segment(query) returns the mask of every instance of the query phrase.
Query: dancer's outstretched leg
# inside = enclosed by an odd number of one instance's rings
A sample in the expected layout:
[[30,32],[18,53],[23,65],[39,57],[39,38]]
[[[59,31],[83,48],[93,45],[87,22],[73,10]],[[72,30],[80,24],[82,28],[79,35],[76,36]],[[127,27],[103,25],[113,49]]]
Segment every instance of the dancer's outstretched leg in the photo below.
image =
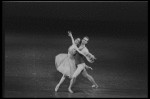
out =
[[79,64],[78,67],[74,73],[71,79],[70,84],[68,90],[70,93],[74,93],[73,92],[71,89],[72,85],[75,83],[76,77],[80,74],[83,69],[84,69],[85,65],[81,64]]
[[96,83],[92,76],[91,76],[87,73],[86,69],[84,69],[82,75],[83,73],[84,78],[85,77],[92,82],[93,85],[91,86],[94,87],[98,88],[99,87]]
[[57,91],[59,88],[59,87],[65,79],[66,77],[67,76],[63,75],[60,81],[55,88],[56,93]]

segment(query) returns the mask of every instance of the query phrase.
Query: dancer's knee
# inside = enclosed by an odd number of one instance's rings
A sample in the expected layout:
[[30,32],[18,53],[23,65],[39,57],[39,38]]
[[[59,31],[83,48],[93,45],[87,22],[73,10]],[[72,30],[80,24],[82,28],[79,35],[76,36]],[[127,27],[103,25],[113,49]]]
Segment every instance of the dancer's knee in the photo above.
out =
[[73,74],[72,79],[75,80],[76,78],[75,74],[74,76]]
[[88,72],[87,74],[86,70],[83,70],[82,75],[87,78],[88,76]]
[[79,67],[82,71],[85,67],[85,63],[81,63],[83,64],[78,64],[78,69]]
[[88,78],[92,78],[92,76],[88,75],[87,76]]
[[65,79],[66,77],[66,75],[63,75],[62,78]]
[[76,78],[79,73],[79,70],[77,70],[72,76],[72,78]]
[[82,75],[85,77],[87,77],[87,76],[83,71]]
[[90,80],[91,78],[91,76],[86,73],[87,74],[83,74],[83,76]]

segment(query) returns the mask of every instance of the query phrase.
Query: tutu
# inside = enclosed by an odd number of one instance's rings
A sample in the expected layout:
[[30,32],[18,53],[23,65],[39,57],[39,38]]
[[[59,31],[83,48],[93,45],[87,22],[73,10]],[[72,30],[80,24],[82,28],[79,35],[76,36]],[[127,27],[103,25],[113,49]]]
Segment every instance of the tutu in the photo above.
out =
[[62,53],[60,54],[58,54],[55,58],[55,63],[56,69],[64,75],[67,76],[69,76],[69,78],[72,78],[72,76],[76,69],[75,62],[75,60],[73,56],[68,53],[69,54]]

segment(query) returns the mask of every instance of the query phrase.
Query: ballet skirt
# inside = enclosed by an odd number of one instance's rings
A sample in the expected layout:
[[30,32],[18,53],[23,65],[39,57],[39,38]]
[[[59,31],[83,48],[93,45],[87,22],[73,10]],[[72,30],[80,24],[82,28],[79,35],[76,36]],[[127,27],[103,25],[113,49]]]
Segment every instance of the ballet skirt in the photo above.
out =
[[73,45],[71,46],[70,46],[68,50],[68,54],[66,53],[62,53],[58,54],[55,58],[55,65],[57,70],[64,75],[70,77],[68,78],[72,78],[72,76],[76,69],[75,62],[74,54],[76,53],[75,46]]

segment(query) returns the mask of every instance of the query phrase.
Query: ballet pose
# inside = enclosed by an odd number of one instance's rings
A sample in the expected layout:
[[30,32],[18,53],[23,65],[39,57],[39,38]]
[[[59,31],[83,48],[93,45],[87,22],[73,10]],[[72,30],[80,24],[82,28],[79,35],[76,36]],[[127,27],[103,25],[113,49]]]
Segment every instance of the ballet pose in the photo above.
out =
[[85,46],[88,42],[89,38],[88,37],[84,37],[82,40],[82,42],[79,48],[79,50],[84,54],[81,54],[77,52],[75,55],[75,62],[77,66],[77,68],[73,75],[72,76],[69,87],[68,89],[70,93],[74,93],[73,92],[71,89],[72,86],[75,82],[77,76],[82,72],[83,76],[90,80],[92,83],[93,84],[92,87],[98,88],[98,86],[94,80],[92,76],[91,76],[87,73],[86,68],[91,68],[92,70],[92,68],[86,65],[83,59],[85,56],[86,58],[90,63],[94,62],[94,59],[96,59],[94,55],[91,54]]
[[84,54],[80,51],[79,51],[78,47],[77,47],[80,41],[80,38],[78,38],[74,40],[73,36],[72,36],[71,32],[68,32],[68,36],[70,36],[72,41],[72,45],[70,46],[68,50],[68,54],[63,53],[59,54],[55,57],[55,65],[58,71],[62,73],[63,75],[61,79],[55,88],[55,92],[56,91],[60,88],[59,87],[65,79],[67,75],[71,80],[73,73],[74,75],[74,73],[76,69],[75,62],[74,54],[75,56],[76,51],[81,54],[83,55]]

